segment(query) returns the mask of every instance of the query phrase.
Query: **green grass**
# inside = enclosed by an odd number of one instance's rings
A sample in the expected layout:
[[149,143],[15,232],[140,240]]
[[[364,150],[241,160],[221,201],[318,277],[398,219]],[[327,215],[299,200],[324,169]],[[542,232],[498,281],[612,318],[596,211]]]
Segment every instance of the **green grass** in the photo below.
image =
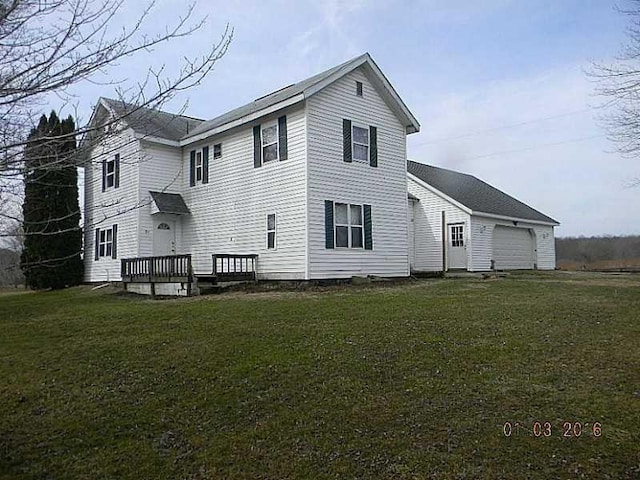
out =
[[[332,288],[306,292],[234,293],[191,299],[157,301],[80,288],[48,293],[6,294],[0,297],[0,478],[133,478],[137,479],[278,478],[629,478],[640,478],[640,277],[585,274],[520,275],[494,280],[448,279],[393,285]],[[580,437],[564,438],[564,422],[602,423],[602,437],[594,438],[589,425]],[[531,427],[535,421],[552,423],[551,437],[534,437]],[[515,426],[511,438],[502,433],[507,420]]]

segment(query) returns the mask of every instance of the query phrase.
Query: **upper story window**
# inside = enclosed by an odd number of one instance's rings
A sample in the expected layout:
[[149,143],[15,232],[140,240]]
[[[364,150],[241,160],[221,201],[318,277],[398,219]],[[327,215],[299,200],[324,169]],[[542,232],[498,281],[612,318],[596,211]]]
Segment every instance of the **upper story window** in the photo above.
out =
[[192,150],[190,153],[190,186],[194,186],[198,183],[206,184],[209,180],[209,147],[205,146],[200,150]]
[[369,129],[353,125],[352,138],[353,150],[353,160],[364,162],[369,162]]
[[368,163],[371,167],[378,167],[378,162],[377,127],[356,125],[350,119],[343,119],[343,161],[349,163],[356,161],[359,163]]
[[362,82],[356,81],[356,95],[360,97],[364,96],[363,95],[363,86]]
[[103,159],[102,164],[102,192],[109,188],[119,188],[120,164],[120,154],[116,154],[112,157]]
[[196,180],[197,182],[201,182],[203,177],[203,164],[202,151],[201,153],[200,151],[196,153],[196,167],[195,165],[196,173]]
[[262,147],[262,158],[263,162],[278,160],[278,123],[273,123],[271,124],[263,125],[261,129]]
[[220,144],[215,144],[213,147],[213,158],[216,159],[221,157],[222,155],[222,145]]
[[253,146],[254,168],[260,168],[264,163],[287,160],[288,156],[287,123],[287,117],[282,115],[277,120],[253,126]]
[[267,249],[276,249],[276,214],[268,214],[267,217]]

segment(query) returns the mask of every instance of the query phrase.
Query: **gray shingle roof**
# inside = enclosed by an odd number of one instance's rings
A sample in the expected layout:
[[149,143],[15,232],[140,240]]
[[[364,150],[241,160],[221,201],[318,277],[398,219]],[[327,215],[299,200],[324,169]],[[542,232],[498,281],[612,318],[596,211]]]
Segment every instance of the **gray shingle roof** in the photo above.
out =
[[310,87],[326,79],[341,70],[348,70],[352,65],[360,62],[368,54],[364,54],[353,59],[297,83],[285,87],[255,100],[249,103],[203,123],[184,137],[191,137],[231,122],[253,113],[264,109],[300,94]]
[[115,113],[119,117],[123,117],[127,124],[138,133],[170,140],[177,141],[198,127],[204,120],[181,115],[174,114],[149,108],[140,107],[118,100],[103,98],[102,99]]
[[160,213],[179,214],[191,214],[181,195],[168,193],[150,191],[153,200],[158,208]]
[[421,164],[410,160],[406,163],[408,172],[436,189],[470,209],[475,213],[480,212],[517,218],[558,224],[558,222],[518,200],[473,176],[437,167]]

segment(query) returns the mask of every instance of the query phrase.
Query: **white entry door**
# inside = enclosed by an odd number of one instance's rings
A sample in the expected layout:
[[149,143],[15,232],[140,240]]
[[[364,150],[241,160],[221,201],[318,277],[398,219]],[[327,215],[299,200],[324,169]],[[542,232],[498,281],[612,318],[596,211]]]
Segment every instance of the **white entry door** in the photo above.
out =
[[154,221],[153,246],[153,250],[154,256],[160,256],[173,255],[176,253],[175,232],[175,222],[169,221]]
[[459,224],[449,224],[448,227],[449,238],[448,245],[449,249],[448,254],[448,269],[467,269],[467,254],[465,234],[465,225],[461,223]]

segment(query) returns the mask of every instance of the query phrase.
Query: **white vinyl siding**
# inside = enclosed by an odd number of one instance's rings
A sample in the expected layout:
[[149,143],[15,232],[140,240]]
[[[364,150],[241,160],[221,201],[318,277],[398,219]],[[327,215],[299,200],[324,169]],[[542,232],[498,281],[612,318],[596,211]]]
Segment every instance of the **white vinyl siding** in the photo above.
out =
[[[409,260],[407,212],[406,141],[405,129],[377,92],[361,69],[357,69],[311,97],[307,102],[308,122],[308,191],[309,279],[344,278],[359,275],[404,276],[409,275]],[[364,205],[371,204],[373,250],[342,248],[326,249],[325,244],[325,203],[328,199],[338,203]],[[349,119],[357,126],[376,125],[377,131],[378,168],[371,168],[369,164],[356,161],[349,163],[343,161],[343,119]],[[362,82],[367,94],[363,97],[354,96],[354,85],[356,81]]]
[[[85,167],[85,213],[84,256],[85,272],[84,277],[87,282],[120,281],[120,259],[138,256],[138,240],[139,170],[139,143],[135,138],[131,129],[127,129],[115,136],[107,139],[92,149],[89,160]],[[117,239],[117,259],[104,257],[95,262],[95,228],[109,229],[113,224],[118,224]],[[120,170],[119,189],[112,188],[102,191],[102,161],[113,159],[116,151],[120,156]]]
[[139,189],[140,207],[138,211],[139,222],[138,235],[139,244],[137,256],[153,256],[153,248],[154,217],[157,220],[174,220],[176,224],[176,253],[190,253],[188,248],[182,248],[181,237],[182,216],[157,214],[152,216],[152,201],[149,192],[153,191],[171,193],[182,193],[183,187],[183,173],[182,152],[180,148],[155,144],[148,142],[141,142],[141,158],[139,166],[141,171]]
[[[459,223],[463,225],[463,232],[468,232],[470,217],[468,213],[441,196],[436,194],[410,178],[408,182],[408,191],[420,200],[416,202],[409,202],[409,205],[413,204],[414,211],[413,236],[414,254],[413,270],[418,271],[443,271],[442,211],[445,211],[445,224]],[[471,256],[473,249],[473,243],[464,238],[467,243],[467,255]]]
[[[253,157],[253,124],[248,124],[202,142],[184,147],[182,159],[184,169],[188,172],[191,150],[201,150],[204,145],[224,144],[224,155],[209,164],[209,183],[195,189],[188,187],[188,178],[183,178],[183,197],[192,214],[182,217],[182,245],[189,245],[195,273],[210,273],[212,269],[211,254],[258,254],[258,277],[273,279],[304,279],[306,272],[306,248],[305,241],[306,211],[306,121],[303,106],[296,106],[255,122],[265,126],[277,124],[278,116],[287,115],[288,159],[281,161],[269,162],[262,168],[254,168]],[[268,249],[265,239],[265,227],[266,215],[277,211],[277,249]]]

